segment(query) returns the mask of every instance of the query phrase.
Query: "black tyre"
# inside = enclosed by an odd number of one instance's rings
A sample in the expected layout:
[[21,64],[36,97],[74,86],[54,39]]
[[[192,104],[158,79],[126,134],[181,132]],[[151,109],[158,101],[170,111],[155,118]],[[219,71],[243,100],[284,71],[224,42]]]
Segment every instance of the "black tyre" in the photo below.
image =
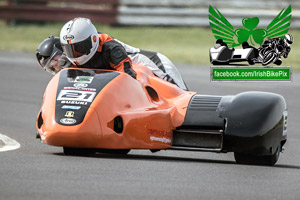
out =
[[254,65],[255,63],[253,59],[248,59],[249,66],[250,65]]
[[213,61],[212,64],[215,65],[229,65],[229,61],[225,62]]
[[279,65],[283,64],[282,63],[282,60],[281,59],[277,59],[274,63],[274,64]]
[[130,149],[97,149],[97,152],[101,153],[112,154],[125,155],[129,153],[130,151]]
[[275,153],[271,155],[266,155],[260,156],[262,155],[254,155],[242,153],[234,152],[234,156],[236,161],[236,163],[240,164],[257,165],[262,165],[271,166],[275,165],[278,160],[281,149],[281,145],[280,144],[277,148]]
[[77,148],[63,147],[63,151],[65,155],[78,156],[93,156],[95,154],[95,150],[86,148]]

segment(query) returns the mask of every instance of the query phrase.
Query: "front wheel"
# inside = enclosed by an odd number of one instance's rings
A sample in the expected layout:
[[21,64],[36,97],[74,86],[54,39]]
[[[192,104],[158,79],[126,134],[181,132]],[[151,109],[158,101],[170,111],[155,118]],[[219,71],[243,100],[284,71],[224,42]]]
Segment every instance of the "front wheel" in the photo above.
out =
[[262,61],[262,65],[264,65],[264,66],[269,64],[277,60],[277,55],[276,53],[272,51],[268,51],[264,56]]
[[63,151],[65,155],[76,156],[93,156],[95,154],[95,150],[94,149],[82,148],[77,148],[63,147]]
[[130,151],[130,149],[97,149],[97,152],[107,154],[112,154],[125,155],[129,153]]
[[236,163],[240,164],[257,165],[264,165],[271,166],[275,165],[278,160],[280,153],[281,149],[281,145],[279,144],[274,154],[270,155],[256,155],[246,154],[244,153],[234,152],[234,156],[236,161]]

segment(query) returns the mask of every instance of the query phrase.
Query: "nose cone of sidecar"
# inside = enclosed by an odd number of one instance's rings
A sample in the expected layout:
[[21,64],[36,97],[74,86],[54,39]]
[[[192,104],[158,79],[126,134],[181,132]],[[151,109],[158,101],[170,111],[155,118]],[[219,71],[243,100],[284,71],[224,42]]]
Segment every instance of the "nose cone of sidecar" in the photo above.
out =
[[101,139],[102,134],[101,133],[101,129],[98,116],[93,108],[89,108],[84,119],[80,124],[74,125],[67,123],[72,123],[72,118],[65,118],[65,125],[60,124],[55,121],[54,117],[50,118],[46,118],[45,124],[41,127],[41,138],[44,143],[55,146],[71,147],[78,148],[94,148],[97,146],[97,142]]

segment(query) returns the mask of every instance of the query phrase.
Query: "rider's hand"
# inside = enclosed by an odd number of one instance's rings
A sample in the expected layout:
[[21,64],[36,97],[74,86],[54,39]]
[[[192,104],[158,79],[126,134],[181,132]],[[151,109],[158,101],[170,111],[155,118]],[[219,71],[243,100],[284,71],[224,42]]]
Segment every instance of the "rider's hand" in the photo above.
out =
[[124,72],[126,73],[135,79],[136,79],[136,72],[131,68],[131,64],[129,62],[125,62],[124,65]]
[[135,71],[131,68],[126,68],[124,69],[125,73],[126,73],[135,79],[136,79],[136,75]]

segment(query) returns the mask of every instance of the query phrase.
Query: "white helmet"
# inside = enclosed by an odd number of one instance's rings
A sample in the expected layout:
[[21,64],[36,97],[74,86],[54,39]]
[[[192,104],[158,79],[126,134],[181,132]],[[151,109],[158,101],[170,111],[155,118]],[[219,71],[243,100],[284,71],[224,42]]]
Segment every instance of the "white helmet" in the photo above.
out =
[[293,43],[293,39],[292,35],[288,34],[286,34],[284,38],[284,42],[285,42],[287,46],[289,46]]
[[89,61],[96,52],[98,48],[99,44],[98,32],[95,27],[91,22],[90,19],[84,18],[75,18],[66,23],[62,28],[60,34],[60,41],[64,52],[69,60],[75,65],[82,65]]

